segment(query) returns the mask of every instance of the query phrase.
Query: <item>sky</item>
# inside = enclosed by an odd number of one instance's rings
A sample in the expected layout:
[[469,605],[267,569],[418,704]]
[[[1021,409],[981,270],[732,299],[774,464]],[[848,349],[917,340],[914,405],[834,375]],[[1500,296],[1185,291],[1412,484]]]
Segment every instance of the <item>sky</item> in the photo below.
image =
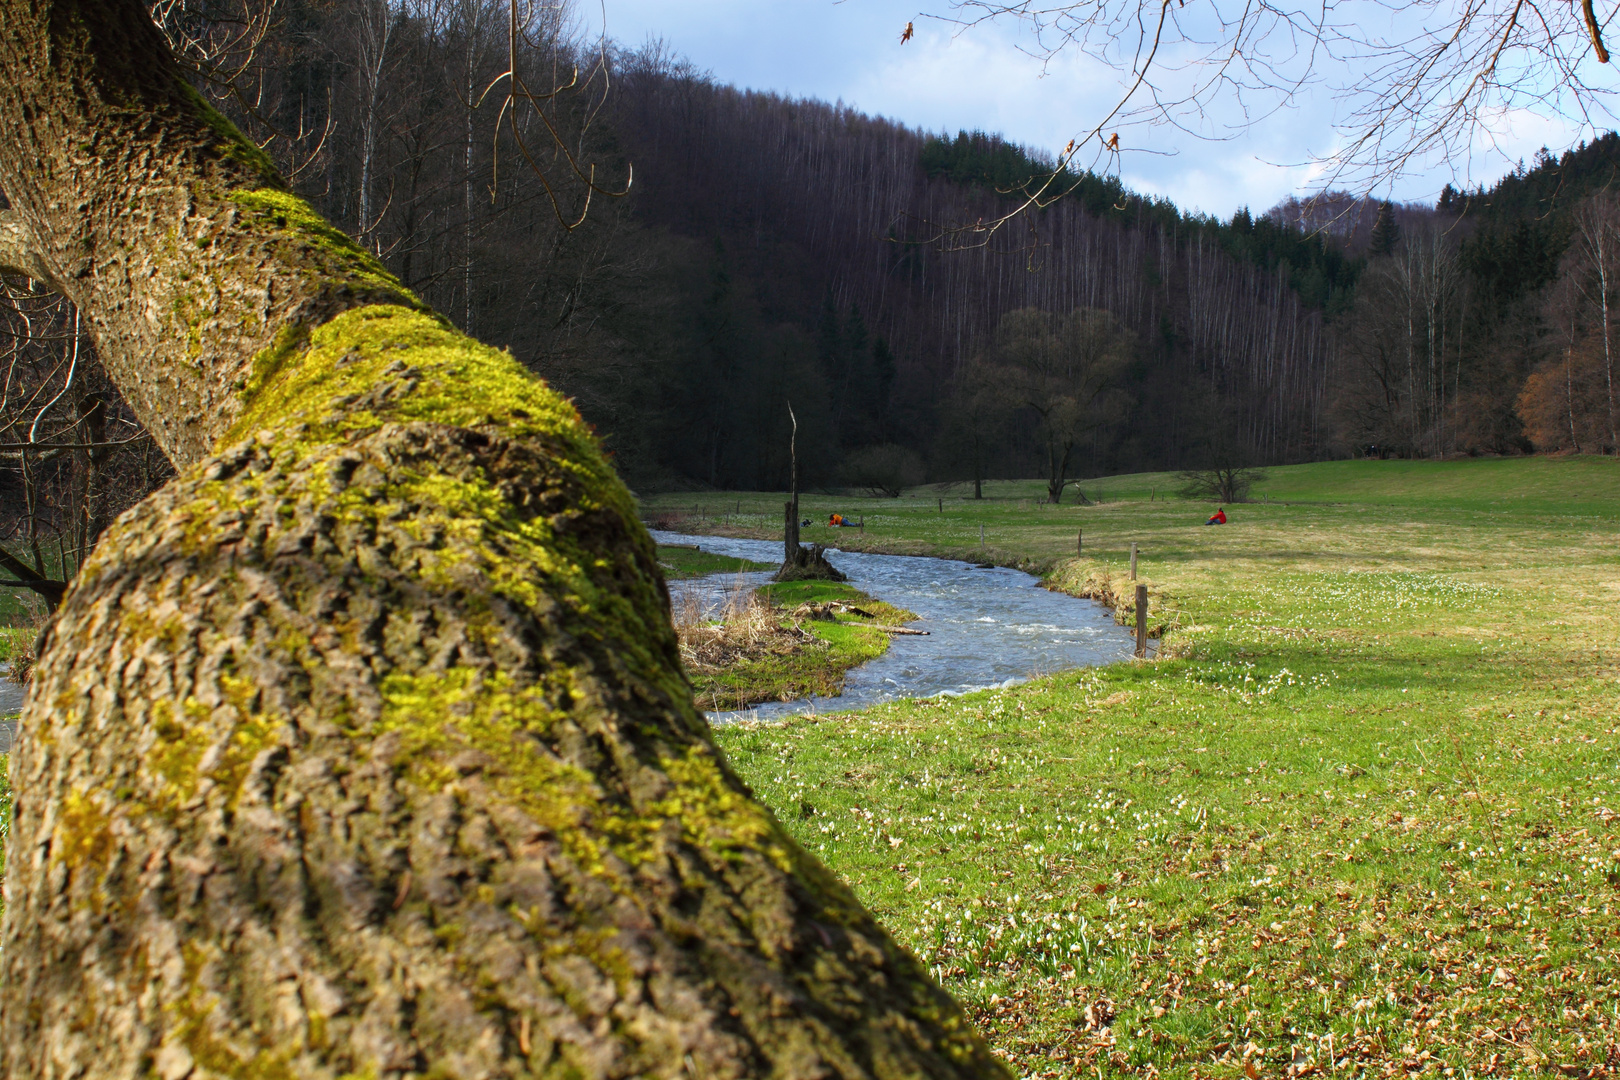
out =
[[[1071,138],[1090,129],[1119,99],[1119,72],[1082,56],[1064,54],[1044,63],[1028,34],[1013,23],[964,27],[921,15],[915,0],[587,0],[581,16],[621,44],[634,47],[656,37],[721,83],[850,105],[929,132],[982,129],[1055,155]],[[1098,164],[1141,193],[1171,198],[1180,208],[1226,218],[1243,206],[1261,213],[1290,195],[1307,195],[1320,173],[1311,158],[1334,149],[1336,99],[1326,88],[1315,85],[1258,122],[1247,124],[1229,103],[1205,118],[1204,139],[1166,124],[1121,129],[1122,154]],[[1489,184],[1545,144],[1558,149],[1575,139],[1572,129],[1526,114],[1504,123],[1505,135],[1460,166],[1431,168],[1384,186],[1374,194],[1399,200],[1433,201],[1446,181]],[[902,45],[899,35],[911,21],[915,36]],[[930,10],[949,14],[943,0]]]

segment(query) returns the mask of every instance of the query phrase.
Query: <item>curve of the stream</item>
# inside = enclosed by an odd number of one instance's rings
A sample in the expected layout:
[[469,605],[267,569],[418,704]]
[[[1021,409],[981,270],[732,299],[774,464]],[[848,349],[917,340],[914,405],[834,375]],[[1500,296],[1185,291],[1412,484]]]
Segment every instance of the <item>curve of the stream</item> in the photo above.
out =
[[[1006,685],[1073,668],[1107,664],[1131,658],[1134,641],[1103,604],[1042,589],[1035,577],[1009,568],[981,569],[970,563],[936,558],[884,555],[828,550],[829,561],[849,576],[850,583],[868,594],[919,615],[912,627],[930,632],[927,636],[897,636],[883,656],[849,672],[842,696],[763,704],[747,710],[709,714],[711,721],[724,722],[745,718],[768,719],[796,713],[853,709],[893,699],[953,694]],[[679,611],[687,596],[696,596],[706,611],[721,607],[730,595],[768,581],[769,571],[670,582],[673,605]],[[781,543],[653,531],[658,543],[694,545],[713,554],[765,562],[781,562]]]
[[[1041,589],[1035,577],[1007,568],[982,569],[954,560],[832,551],[831,560],[864,592],[918,614],[914,628],[928,630],[930,635],[895,637],[886,655],[849,672],[842,696],[765,704],[748,710],[710,714],[711,720],[764,719],[795,713],[853,709],[888,700],[985,689],[1077,667],[1106,664],[1130,658],[1133,641],[1103,605]],[[769,571],[739,575],[721,575],[669,583],[677,609],[689,593],[708,609],[720,608],[733,593],[750,591],[770,578]],[[775,542],[653,532],[658,543],[694,545],[716,554],[767,562],[780,561],[781,545]],[[25,688],[0,677],[0,753],[9,752]]]

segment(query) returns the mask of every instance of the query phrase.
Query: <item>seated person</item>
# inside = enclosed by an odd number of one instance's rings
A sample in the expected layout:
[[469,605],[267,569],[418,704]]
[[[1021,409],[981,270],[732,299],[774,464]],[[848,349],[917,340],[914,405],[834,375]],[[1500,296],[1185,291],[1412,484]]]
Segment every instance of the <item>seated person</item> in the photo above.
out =
[[1216,513],[1204,524],[1208,525],[1224,525],[1227,521],[1223,508],[1218,508]]

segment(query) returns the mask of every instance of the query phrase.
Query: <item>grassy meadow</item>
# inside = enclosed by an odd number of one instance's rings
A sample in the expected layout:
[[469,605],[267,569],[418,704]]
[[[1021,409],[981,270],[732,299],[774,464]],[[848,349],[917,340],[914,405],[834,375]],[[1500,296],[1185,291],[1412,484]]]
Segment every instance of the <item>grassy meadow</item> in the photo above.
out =
[[[1225,527],[1202,527],[1210,507],[1169,497],[1171,476],[1123,476],[1082,485],[1098,506],[1042,506],[1037,482],[991,484],[982,503],[960,489],[922,489],[896,501],[806,496],[806,516],[864,515],[865,531],[808,528],[805,538],[851,548],[941,554],[1029,567],[1070,588],[1122,580],[1133,541],[1165,635],[1160,660],[1066,673],[1007,690],[715,732],[738,770],[805,845],[842,876],[953,992],[1018,1074],[1031,1077],[1520,1076],[1606,1076],[1620,1070],[1620,478],[1615,460],[1580,458],[1427,463],[1357,461],[1275,469]],[[781,494],[648,498],[647,515],[675,528],[776,536]]]
[[[899,500],[807,496],[805,516],[865,515],[865,531],[806,529],[805,539],[870,550],[944,554],[1032,568],[1067,586],[1122,579],[1135,541],[1155,620],[1168,623],[1160,660],[1060,674],[1008,690],[716,732],[738,770],[806,846],[844,878],[970,1010],[993,1045],[1025,1076],[1394,1076],[1608,1075],[1620,1066],[1620,462],[1593,457],[1444,462],[1343,462],[1274,469],[1225,527],[1202,526],[1211,507],[1171,497],[1173,476],[1125,476],[1082,485],[1097,506],[1042,506],[1037,482],[993,484],[976,504],[963,489],[920,489]],[[648,498],[644,509],[671,528],[778,536],[781,494]]]

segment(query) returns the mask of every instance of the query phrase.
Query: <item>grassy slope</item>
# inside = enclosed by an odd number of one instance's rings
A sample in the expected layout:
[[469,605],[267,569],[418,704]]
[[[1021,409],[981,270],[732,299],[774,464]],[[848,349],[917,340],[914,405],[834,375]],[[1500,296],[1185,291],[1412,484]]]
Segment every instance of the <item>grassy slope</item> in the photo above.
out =
[[[42,601],[29,590],[10,586],[0,588],[0,627],[15,625],[37,625],[43,622],[44,607]],[[60,575],[61,561],[59,554],[52,552],[47,544],[42,550],[43,564],[47,573],[54,575]],[[11,540],[6,545],[11,554],[30,565],[34,564],[34,556],[27,544]],[[7,580],[15,580],[9,572],[0,572],[0,576]]]
[[[993,485],[987,504],[921,498],[867,503],[866,537],[838,535],[841,545],[976,553],[979,523],[1000,562],[1052,563],[1086,530],[1089,567],[1121,568],[1131,540],[1143,545],[1143,573],[1180,619],[1166,646],[1189,653],[1180,659],[1058,676],[1010,691],[894,706],[853,716],[718,733],[738,768],[806,843],[847,879],[973,1008],[993,1041],[1028,1075],[1076,1076],[1151,1066],[1164,1075],[1242,1076],[1244,1059],[1265,1075],[1342,1063],[1348,1074],[1454,1069],[1457,1075],[1521,1074],[1562,1064],[1574,1076],[1606,1060],[1617,1043],[1620,818],[1615,817],[1620,463],[1591,459],[1443,463],[1346,463],[1275,470],[1257,494],[1292,503],[1239,506],[1225,529],[1201,528],[1203,506],[1142,501],[1173,486],[1169,477],[1117,477],[1086,489],[1115,500],[1089,509],[1036,508],[1037,483]],[[745,499],[765,529],[777,494]]]
[[[973,1009],[993,1042],[1029,1076],[1088,1076],[1120,1070],[1231,1077],[1339,1067],[1351,1074],[1454,1070],[1457,1076],[1519,1074],[1561,1066],[1571,1076],[1620,1058],[1620,816],[1616,657],[1620,654],[1620,462],[1585,458],[1440,463],[1358,462],[1278,469],[1226,528],[1203,528],[1205,506],[1157,499],[1175,485],[1169,476],[1113,478],[1085,489],[1111,500],[1096,508],[1037,508],[1038,484],[995,484],[991,502],[919,498],[865,503],[866,536],[837,538],[845,546],[975,554],[980,523],[996,560],[1054,567],[1084,528],[1088,558],[1065,574],[1122,569],[1132,540],[1142,545],[1142,572],[1177,625],[1165,646],[1177,659],[1062,675],[1009,691],[892,706],[850,716],[718,732],[737,768],[808,846],[854,886]],[[761,529],[778,494],[758,496]]]

